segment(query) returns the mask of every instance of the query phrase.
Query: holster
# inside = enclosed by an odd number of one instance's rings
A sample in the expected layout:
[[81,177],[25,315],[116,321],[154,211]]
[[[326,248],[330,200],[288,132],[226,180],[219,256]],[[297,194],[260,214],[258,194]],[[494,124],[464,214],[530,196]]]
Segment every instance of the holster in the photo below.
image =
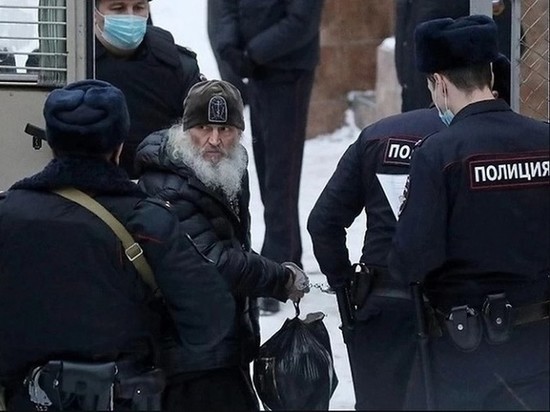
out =
[[373,289],[375,278],[374,272],[369,270],[364,263],[357,263],[353,265],[353,272],[350,283],[350,302],[357,311],[366,303],[368,296]]
[[443,319],[444,326],[451,339],[457,348],[465,352],[473,351],[477,349],[482,339],[482,323],[479,315],[477,311],[467,305],[453,307],[447,315]]
[[[117,405],[127,407],[131,410],[161,410],[162,393],[165,387],[165,377],[162,369],[145,369],[138,363],[131,361],[96,363],[88,362],[72,362],[57,360],[51,360],[42,367],[34,368],[25,381],[31,395],[31,401],[41,405],[49,406],[47,401],[51,402],[51,407],[57,410],[87,410],[92,411],[111,410]],[[42,391],[47,397],[42,396]]]
[[38,382],[42,390],[46,393],[54,408],[61,410],[74,409],[76,405],[83,410],[112,410],[112,392],[116,369],[114,362],[100,363],[88,363],[53,360],[44,365],[39,372]]
[[512,306],[507,299],[505,293],[500,293],[498,294],[492,294],[487,296],[483,305],[482,311],[483,315],[483,320],[485,327],[487,342],[494,344],[499,344],[504,343],[510,339],[512,327]]

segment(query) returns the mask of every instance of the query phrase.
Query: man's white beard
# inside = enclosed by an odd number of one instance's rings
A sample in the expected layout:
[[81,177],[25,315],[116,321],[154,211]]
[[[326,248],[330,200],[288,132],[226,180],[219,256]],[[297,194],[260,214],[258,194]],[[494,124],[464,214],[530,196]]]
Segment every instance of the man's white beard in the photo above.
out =
[[217,163],[213,163],[203,158],[200,149],[193,144],[188,131],[182,131],[181,123],[170,128],[169,133],[169,138],[167,146],[167,154],[170,160],[176,165],[185,165],[192,169],[199,180],[209,188],[215,190],[221,190],[230,202],[236,199],[241,189],[242,179],[247,167],[247,156],[244,147],[239,144],[232,148],[228,149],[227,154]]

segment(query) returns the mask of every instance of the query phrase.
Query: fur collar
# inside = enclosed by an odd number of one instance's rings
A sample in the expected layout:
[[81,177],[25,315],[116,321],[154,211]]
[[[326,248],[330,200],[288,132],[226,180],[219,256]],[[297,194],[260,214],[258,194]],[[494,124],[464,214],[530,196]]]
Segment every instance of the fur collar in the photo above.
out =
[[126,172],[122,169],[106,161],[100,159],[84,157],[63,157],[54,159],[40,172],[30,177],[24,179],[14,184],[10,189],[51,190],[57,188],[71,186],[86,191],[92,191],[98,193],[133,194],[143,196],[137,185],[130,180]]

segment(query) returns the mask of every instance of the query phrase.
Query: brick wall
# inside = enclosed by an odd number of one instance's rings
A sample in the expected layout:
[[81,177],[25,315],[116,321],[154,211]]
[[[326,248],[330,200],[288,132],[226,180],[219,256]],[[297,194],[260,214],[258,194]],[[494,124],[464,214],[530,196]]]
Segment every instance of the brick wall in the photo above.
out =
[[345,112],[348,107],[347,93],[354,90],[370,90],[375,88],[376,74],[376,60],[377,48],[384,39],[393,35],[394,5],[393,0],[325,0],[325,4],[321,26],[321,60],[316,72],[316,77],[310,105],[307,137],[314,137],[320,134],[330,133],[343,125]]

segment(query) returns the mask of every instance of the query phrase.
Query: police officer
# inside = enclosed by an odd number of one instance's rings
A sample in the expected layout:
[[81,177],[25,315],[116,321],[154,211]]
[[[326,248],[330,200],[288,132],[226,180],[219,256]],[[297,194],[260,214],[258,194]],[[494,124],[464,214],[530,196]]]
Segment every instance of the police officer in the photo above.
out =
[[[160,316],[167,313],[155,309],[159,304],[126,255],[120,242],[111,228],[83,207],[51,191],[71,186],[91,196],[117,218],[141,246],[169,310],[170,318],[163,319],[182,346],[191,351],[195,348],[205,350],[217,344],[232,323],[233,299],[212,263],[203,258],[177,228],[177,219],[166,202],[148,199],[117,165],[123,142],[128,133],[129,117],[124,96],[120,90],[103,81],[84,80],[54,91],[47,98],[44,108],[47,140],[54,152],[54,159],[39,173],[15,183],[0,199],[0,359],[0,386],[5,386],[8,410],[35,410],[47,406],[74,410],[107,409],[109,403],[101,405],[80,402],[95,402],[98,382],[104,382],[100,375],[90,375],[90,370],[99,368],[106,373],[110,362],[118,362],[118,378],[115,405],[120,407],[118,396],[133,398],[135,387],[124,395],[121,391],[123,376],[133,379],[132,385],[141,385],[136,397],[146,399],[152,385],[159,399],[162,384],[151,375],[147,381],[137,381],[138,377],[155,366],[156,341],[160,332]],[[51,361],[72,362],[73,384],[65,367],[61,376],[54,375],[59,385],[51,384],[46,396],[37,386],[46,381],[44,369],[53,368]],[[114,382],[107,381],[107,394]],[[31,371],[35,372],[24,384],[25,378]],[[200,277],[190,275],[196,270],[201,273]],[[36,368],[45,367],[39,375]]]
[[[444,124],[439,120],[437,108],[415,110],[383,119],[365,128],[344,154],[331,178],[314,206],[308,221],[308,229],[311,235],[315,256],[331,287],[337,289],[348,286],[349,279],[354,277],[347,250],[345,231],[363,210],[367,213],[367,228],[361,261],[368,269],[369,275],[361,274],[355,279],[354,298],[359,310],[355,312],[355,323],[351,341],[348,346],[356,391],[356,408],[360,410],[400,409],[403,403],[410,370],[416,348],[412,339],[413,321],[410,299],[406,291],[400,291],[387,269],[387,258],[395,228],[401,196],[409,169],[411,155],[415,145],[424,137],[443,128]],[[493,94],[509,100],[510,63],[504,55],[498,56]],[[357,288],[359,283],[370,281],[369,276],[375,277],[370,293],[359,296],[359,291],[369,292],[363,288]],[[396,296],[387,295],[391,288]]]
[[[404,286],[412,282],[422,282],[431,308],[427,313],[432,322],[428,361],[422,369],[430,375],[435,405],[437,409],[549,409],[549,334],[548,313],[550,257],[549,124],[515,114],[504,101],[494,99],[491,93],[491,63],[498,57],[496,24],[486,16],[470,16],[454,20],[449,18],[429,21],[417,27],[415,38],[418,69],[427,74],[430,92],[442,120],[448,127],[424,139],[413,155],[408,186],[389,259],[389,269]],[[414,395],[419,393],[411,390],[411,407],[424,407]]]
[[192,85],[201,80],[196,54],[174,43],[174,39],[170,33],[158,27],[146,24],[149,13],[149,0],[95,0],[95,25],[96,41],[95,50],[96,78],[107,81],[123,91],[127,99],[131,120],[131,127],[129,137],[122,152],[121,165],[133,178],[137,178],[134,168],[135,151],[139,143],[152,132],[169,127],[181,117],[183,112],[183,101]]
[[353,273],[346,244],[346,230],[363,210],[367,213],[367,228],[360,262],[367,266],[369,273],[356,278],[356,282],[372,282],[372,291],[366,296],[367,291],[362,287],[353,290],[364,290],[365,294],[351,296],[359,308],[354,315],[356,321],[351,339],[347,344],[353,373],[357,410],[394,410],[401,409],[415,350],[413,313],[407,289],[399,289],[387,270],[387,258],[397,218],[400,197],[408,173],[411,154],[416,143],[423,137],[444,127],[437,115],[436,109],[422,109],[385,118],[364,129],[340,160],[336,170],[319,197],[308,219],[308,230],[312,239],[315,257],[332,288],[338,289],[346,286]]

